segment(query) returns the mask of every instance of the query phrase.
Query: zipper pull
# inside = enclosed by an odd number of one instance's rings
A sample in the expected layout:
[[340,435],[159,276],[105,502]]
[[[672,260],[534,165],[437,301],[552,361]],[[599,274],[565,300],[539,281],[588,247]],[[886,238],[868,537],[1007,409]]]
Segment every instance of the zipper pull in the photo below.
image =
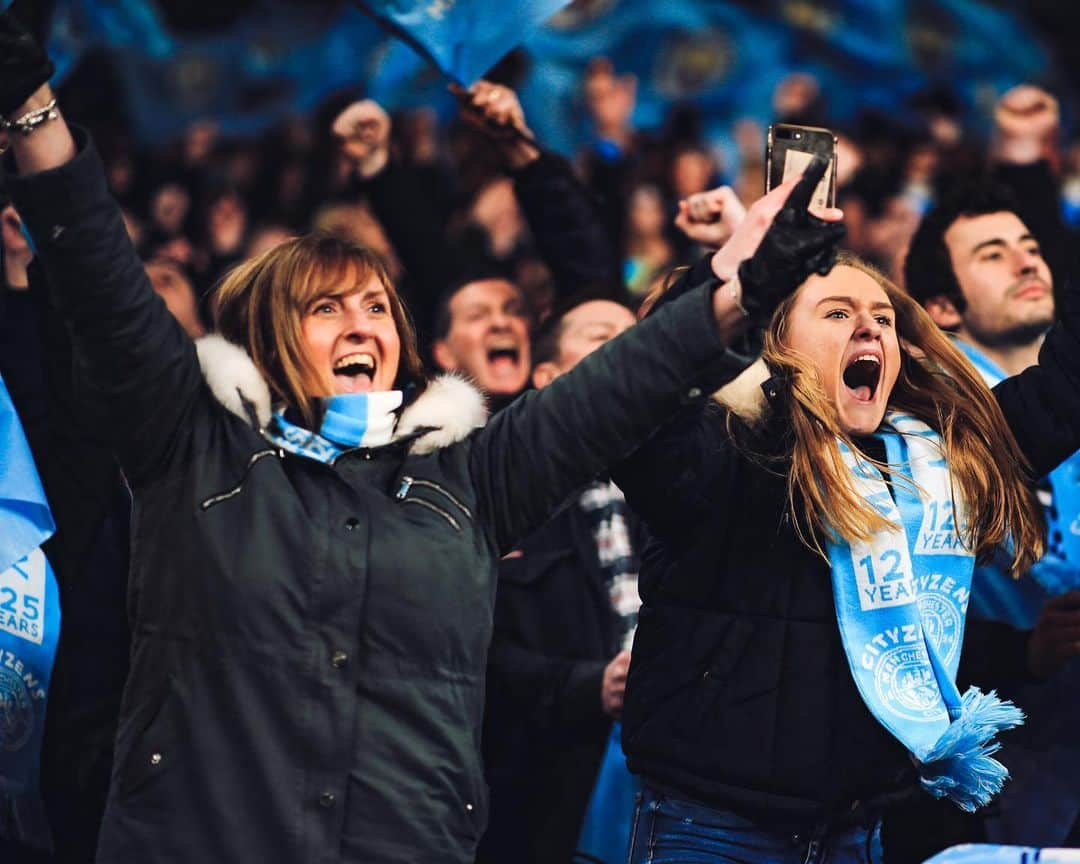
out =
[[395,498],[400,501],[405,499],[414,481],[411,476],[403,476],[400,484],[395,495]]

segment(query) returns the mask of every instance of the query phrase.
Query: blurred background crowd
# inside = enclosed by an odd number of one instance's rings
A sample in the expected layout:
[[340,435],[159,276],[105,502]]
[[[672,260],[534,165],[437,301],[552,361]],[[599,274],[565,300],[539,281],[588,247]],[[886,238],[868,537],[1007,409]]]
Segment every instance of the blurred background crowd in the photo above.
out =
[[[826,127],[838,133],[837,204],[844,209],[848,247],[902,284],[904,255],[921,218],[953,180],[997,165],[1047,163],[1057,184],[1059,212],[1067,232],[1080,232],[1080,134],[1076,104],[1080,66],[1068,63],[1080,26],[1064,3],[957,0],[742,0],[576,0],[469,92],[448,90],[446,79],[345,0],[219,0],[213,4],[162,0],[14,0],[13,9],[33,24],[59,66],[54,85],[66,118],[90,129],[106,164],[108,181],[155,289],[193,338],[209,330],[211,288],[230,267],[291,237],[317,228],[380,250],[409,303],[433,366],[470,371],[498,409],[528,385],[532,365],[551,366],[567,328],[529,333],[576,288],[639,305],[677,269],[723,242],[764,186],[766,128],[774,121]],[[912,860],[971,834],[964,825],[928,826],[895,861]],[[12,206],[2,210],[5,263],[30,254]],[[602,342],[633,323],[626,310],[587,340]],[[1068,242],[1041,237],[1045,258],[1057,270]],[[565,156],[580,185],[563,177],[564,164],[542,150]],[[616,671],[624,684],[628,654]],[[458,290],[480,282],[485,292]],[[451,317],[460,331],[448,340]]]
[[[597,198],[621,258],[626,284],[636,299],[699,252],[675,224],[680,200],[725,184],[746,203],[762,192],[765,130],[771,120],[826,126],[839,132],[838,203],[845,210],[850,248],[900,279],[899,261],[915,226],[945,179],[980,168],[1018,124],[1034,135],[1026,105],[1004,114],[997,100],[1012,84],[1035,83],[1064,98],[1039,118],[1040,155],[1050,159],[1060,181],[1062,214],[1069,225],[1080,225],[1080,141],[1071,140],[1073,78],[1065,50],[1073,24],[1055,4],[875,2],[661,3],[644,0],[578,0],[486,76],[518,93],[528,126],[541,144],[569,157]],[[372,98],[392,116],[387,143],[394,160],[420,177],[424,214],[443,229],[459,268],[469,255],[498,261],[526,292],[540,317],[550,301],[550,277],[535,251],[504,163],[488,136],[460,118],[443,78],[348,3],[251,0],[206,4],[58,0],[14,5],[34,19],[61,71],[60,99],[68,116],[91,129],[107,161],[112,190],[125,208],[130,231],[158,286],[194,333],[206,316],[198,301],[227,267],[295,233],[321,227],[382,249],[400,276],[401,259],[357,178],[357,166],[331,129],[338,112],[359,97]],[[426,332],[432,297],[416,297],[410,301]],[[438,293],[431,279],[419,291]]]

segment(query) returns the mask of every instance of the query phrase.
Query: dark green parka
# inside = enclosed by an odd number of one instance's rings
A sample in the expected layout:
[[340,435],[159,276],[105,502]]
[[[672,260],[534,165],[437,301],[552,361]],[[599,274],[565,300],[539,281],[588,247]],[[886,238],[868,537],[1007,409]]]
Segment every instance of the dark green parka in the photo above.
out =
[[134,642],[118,735],[113,783],[99,850],[101,864],[271,862],[470,862],[486,821],[486,798],[478,742],[497,558],[553,511],[569,492],[636,447],[669,416],[743,368],[743,358],[724,349],[710,308],[711,281],[601,349],[550,386],[522,398],[478,430],[477,395],[463,383],[437,383],[401,415],[395,444],[347,453],[331,465],[280,451],[266,438],[253,422],[224,408],[213,392],[258,402],[261,383],[244,357],[210,361],[213,387],[204,380],[194,347],[154,294],[128,239],[93,147],[82,137],[78,156],[56,170],[6,181],[35,242],[73,340],[77,388],[93,408],[91,421],[116,451],[134,492],[129,610]]

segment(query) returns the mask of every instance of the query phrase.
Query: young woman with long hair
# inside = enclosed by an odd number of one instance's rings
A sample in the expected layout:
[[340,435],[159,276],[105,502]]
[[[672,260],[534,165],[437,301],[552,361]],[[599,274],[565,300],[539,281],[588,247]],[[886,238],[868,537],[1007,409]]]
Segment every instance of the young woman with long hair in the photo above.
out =
[[[737,291],[719,291],[712,276],[671,307],[600,349],[549,387],[526,395],[484,425],[482,398],[462,379],[425,379],[406,309],[376,256],[362,248],[319,234],[286,242],[233,270],[216,292],[215,317],[221,335],[193,346],[153,292],[130,244],[92,144],[60,118],[46,84],[52,64],[6,12],[0,15],[0,113],[17,127],[5,179],[33,238],[73,344],[74,374],[94,435],[111,443],[134,494],[130,583],[131,665],[121,710],[111,790],[97,857],[98,862],[471,862],[486,819],[486,795],[478,748],[497,559],[608,464],[629,454],[685,403],[698,401],[744,362],[727,348],[746,329]],[[788,184],[756,204],[730,254],[767,257],[777,250],[770,226],[776,213],[787,214],[779,234],[806,252],[782,281],[790,291],[813,269],[828,270],[840,226],[810,217],[805,208],[824,165],[798,184]]]
[[[643,556],[640,585],[643,602],[624,702],[624,750],[646,784],[632,843],[631,862],[880,862],[879,821],[886,804],[921,787],[968,810],[982,806],[1000,789],[1008,774],[994,759],[994,735],[1023,721],[1020,711],[994,694],[956,688],[962,650],[961,680],[981,680],[979,639],[964,641],[964,618],[974,560],[1009,543],[1014,573],[1020,573],[1042,554],[1044,527],[1031,482],[1080,446],[1080,353],[1075,319],[1067,319],[1048,336],[1041,364],[991,390],[920,306],[870,266],[843,254],[828,276],[813,275],[779,303],[765,330],[762,364],[717,394],[714,404],[689,409],[613,474],[655,537]],[[990,634],[1017,669],[993,669],[994,679],[1024,676],[1025,635],[1003,628]]]

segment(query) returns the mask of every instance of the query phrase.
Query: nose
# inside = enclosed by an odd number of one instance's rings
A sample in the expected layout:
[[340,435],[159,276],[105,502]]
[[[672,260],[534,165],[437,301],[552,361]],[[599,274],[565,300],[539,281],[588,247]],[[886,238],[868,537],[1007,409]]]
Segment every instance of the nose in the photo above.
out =
[[1038,253],[1028,249],[1021,248],[1017,250],[1015,257],[1015,262],[1017,275],[1022,276],[1032,275],[1037,273],[1038,264],[1040,257]]
[[497,309],[492,313],[491,320],[491,328],[497,330],[506,330],[510,328],[511,316],[503,310]]
[[870,312],[860,312],[857,323],[854,338],[866,340],[876,340],[880,338],[883,329],[876,319],[875,315]]
[[345,322],[345,337],[355,341],[361,341],[370,337],[373,333],[373,321],[365,309],[353,309],[348,312]]

